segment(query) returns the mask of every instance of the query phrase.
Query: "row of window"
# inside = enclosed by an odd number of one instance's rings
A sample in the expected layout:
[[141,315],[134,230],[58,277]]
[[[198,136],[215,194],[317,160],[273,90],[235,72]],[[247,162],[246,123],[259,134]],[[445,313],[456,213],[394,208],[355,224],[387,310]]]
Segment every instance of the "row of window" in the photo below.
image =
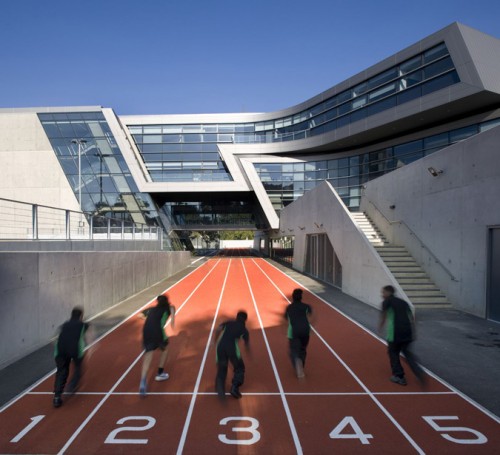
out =
[[[264,122],[237,124],[209,124],[129,126],[130,133],[137,136],[146,135],[172,135],[173,137],[164,141],[182,142],[179,135],[187,136],[185,142],[198,142],[195,136],[189,138],[189,134],[203,135],[207,137],[202,140],[206,142],[216,141],[223,142],[227,137],[221,140],[217,137],[217,132],[221,135],[236,135],[241,138],[245,138],[245,133],[264,132],[274,133],[277,129],[280,133],[310,129],[322,121],[317,121],[308,127],[304,122],[328,111],[330,119],[360,108],[367,104],[376,102],[394,93],[404,91],[411,87],[454,68],[451,58],[445,44],[440,44],[353,87],[327,99],[313,107],[289,117]],[[263,136],[255,135],[255,142],[261,142],[258,138]],[[298,129],[288,130],[295,125],[300,125]],[[426,91],[433,92],[432,88],[428,87]]]
[[376,151],[340,159],[295,163],[256,163],[255,167],[264,186],[271,199],[273,205],[278,211],[285,206],[302,195],[306,191],[312,189],[324,180],[328,180],[336,189],[342,198],[346,200],[349,207],[356,208],[359,201],[361,185],[372,179],[391,171],[400,166],[410,163],[442,148],[494,127],[500,125],[500,118],[457,129]]

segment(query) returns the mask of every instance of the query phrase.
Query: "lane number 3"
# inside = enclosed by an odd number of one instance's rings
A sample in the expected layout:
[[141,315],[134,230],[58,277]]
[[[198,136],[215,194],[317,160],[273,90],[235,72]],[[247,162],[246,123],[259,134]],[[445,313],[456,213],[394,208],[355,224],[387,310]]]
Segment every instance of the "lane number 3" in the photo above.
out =
[[219,434],[218,436],[219,440],[225,444],[236,445],[251,445],[256,443],[260,440],[261,436],[258,430],[259,426],[259,422],[256,418],[248,417],[241,416],[239,417],[227,417],[223,419],[219,422],[222,427],[234,421],[242,421],[250,423],[246,427],[234,426],[231,428],[232,432],[237,433],[248,433],[250,437],[247,439],[232,439],[228,438],[225,434]]

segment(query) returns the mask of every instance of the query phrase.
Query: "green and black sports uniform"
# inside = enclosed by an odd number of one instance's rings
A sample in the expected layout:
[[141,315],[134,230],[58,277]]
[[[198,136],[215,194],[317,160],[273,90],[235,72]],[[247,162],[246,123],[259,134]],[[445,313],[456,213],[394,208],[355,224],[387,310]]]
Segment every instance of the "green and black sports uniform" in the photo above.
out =
[[233,365],[234,371],[232,382],[232,386],[238,388],[244,383],[245,367],[238,344],[239,340],[242,338],[247,345],[249,342],[249,334],[244,322],[237,320],[223,323],[218,328],[222,332],[217,343],[216,358],[218,368],[216,380],[216,388],[219,393],[223,393],[225,389],[225,384],[227,376],[228,366],[229,362]]
[[153,351],[157,349],[165,350],[168,344],[168,338],[164,328],[168,319],[171,315],[170,306],[157,306],[144,310],[143,314],[147,317],[143,329],[143,345],[146,352]]
[[79,319],[74,318],[66,322],[61,326],[59,336],[56,345],[54,355],[57,368],[55,379],[54,391],[55,397],[60,397],[64,391],[68,377],[70,365],[73,360],[74,372],[69,387],[71,392],[75,391],[81,376],[81,366],[84,358],[85,340],[85,334],[89,327],[89,324],[83,322]]
[[414,333],[413,314],[407,302],[394,296],[392,296],[382,302],[382,309],[386,317],[388,352],[393,376],[404,379],[405,373],[400,361],[400,353],[404,354],[411,369],[417,377],[421,378],[423,374],[422,368],[418,365],[417,360],[410,348],[410,346],[414,339]]
[[310,332],[310,324],[308,318],[312,313],[312,309],[310,305],[303,303],[299,300],[295,300],[286,308],[285,316],[289,322],[288,329],[288,335],[290,350],[290,354],[293,365],[295,365],[296,360],[300,359],[304,367],[307,354],[307,347],[309,342]]

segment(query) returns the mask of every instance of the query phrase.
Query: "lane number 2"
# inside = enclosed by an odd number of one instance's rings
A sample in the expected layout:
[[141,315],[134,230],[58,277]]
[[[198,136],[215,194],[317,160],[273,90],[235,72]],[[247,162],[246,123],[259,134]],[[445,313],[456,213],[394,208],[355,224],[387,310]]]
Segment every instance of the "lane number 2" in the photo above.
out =
[[[347,416],[330,432],[329,437],[332,439],[357,439],[364,445],[370,444],[370,439],[373,439],[373,434],[364,434],[360,427],[356,421],[353,416]],[[347,426],[351,427],[353,431],[352,433],[343,433]]]
[[117,438],[117,435],[122,432],[134,432],[145,431],[153,428],[156,423],[156,419],[152,417],[148,416],[130,416],[119,419],[117,422],[118,425],[122,425],[130,421],[146,421],[145,425],[141,426],[130,426],[117,428],[111,432],[110,432],[105,441],[106,444],[148,444],[148,439]]
[[236,445],[251,445],[256,443],[260,440],[261,436],[258,430],[259,426],[259,422],[256,418],[248,417],[241,416],[239,417],[227,417],[219,421],[220,425],[224,426],[231,422],[236,421],[245,421],[249,423],[249,426],[242,427],[238,426],[234,426],[231,428],[232,432],[237,433],[249,433],[250,437],[247,439],[232,439],[228,438],[225,434],[219,434],[218,436],[219,440],[225,444]]
[[[485,435],[476,430],[467,427],[451,426],[440,426],[438,421],[454,421],[459,420],[459,416],[423,416],[422,418],[435,430],[440,433],[443,438],[449,441],[459,444],[485,444],[488,440]],[[454,437],[448,433],[453,433],[451,432],[467,433],[475,436],[471,439]]]

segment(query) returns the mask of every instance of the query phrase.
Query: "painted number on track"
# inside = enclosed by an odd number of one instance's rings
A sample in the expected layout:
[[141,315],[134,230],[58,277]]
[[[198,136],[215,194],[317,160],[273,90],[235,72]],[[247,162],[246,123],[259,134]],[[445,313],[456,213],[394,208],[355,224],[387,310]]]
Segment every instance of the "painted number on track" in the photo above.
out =
[[241,421],[248,422],[249,426],[244,427],[234,426],[231,428],[232,432],[237,433],[248,433],[251,437],[247,439],[232,439],[228,438],[225,434],[219,434],[218,437],[220,441],[226,444],[235,445],[251,445],[256,443],[260,440],[261,436],[258,430],[259,426],[259,422],[256,418],[240,416],[238,417],[226,417],[220,421],[220,425],[224,426],[233,421]]
[[28,433],[41,421],[45,418],[45,415],[37,415],[39,416],[31,417],[31,423],[29,424],[10,441],[12,443],[16,443],[18,442]]
[[[488,440],[485,435],[476,430],[467,427],[451,426],[441,426],[436,422],[443,420],[454,421],[459,420],[458,416],[423,416],[422,418],[435,430],[440,433],[443,438],[449,441],[459,444],[485,444]],[[453,432],[473,434],[473,438],[460,438],[449,435]]]
[[130,416],[119,419],[117,422],[118,425],[122,425],[130,421],[146,421],[145,425],[141,426],[130,426],[117,428],[112,431],[107,437],[105,441],[106,444],[147,444],[149,439],[133,439],[117,438],[117,435],[122,432],[139,432],[148,430],[154,427],[156,423],[156,419],[152,417],[148,416]]
[[[373,438],[373,434],[364,434],[360,427],[356,421],[353,416],[347,416],[330,432],[329,437],[332,439],[357,439],[364,445],[370,444],[369,440]],[[353,431],[352,433],[343,433],[347,426],[351,427]]]

